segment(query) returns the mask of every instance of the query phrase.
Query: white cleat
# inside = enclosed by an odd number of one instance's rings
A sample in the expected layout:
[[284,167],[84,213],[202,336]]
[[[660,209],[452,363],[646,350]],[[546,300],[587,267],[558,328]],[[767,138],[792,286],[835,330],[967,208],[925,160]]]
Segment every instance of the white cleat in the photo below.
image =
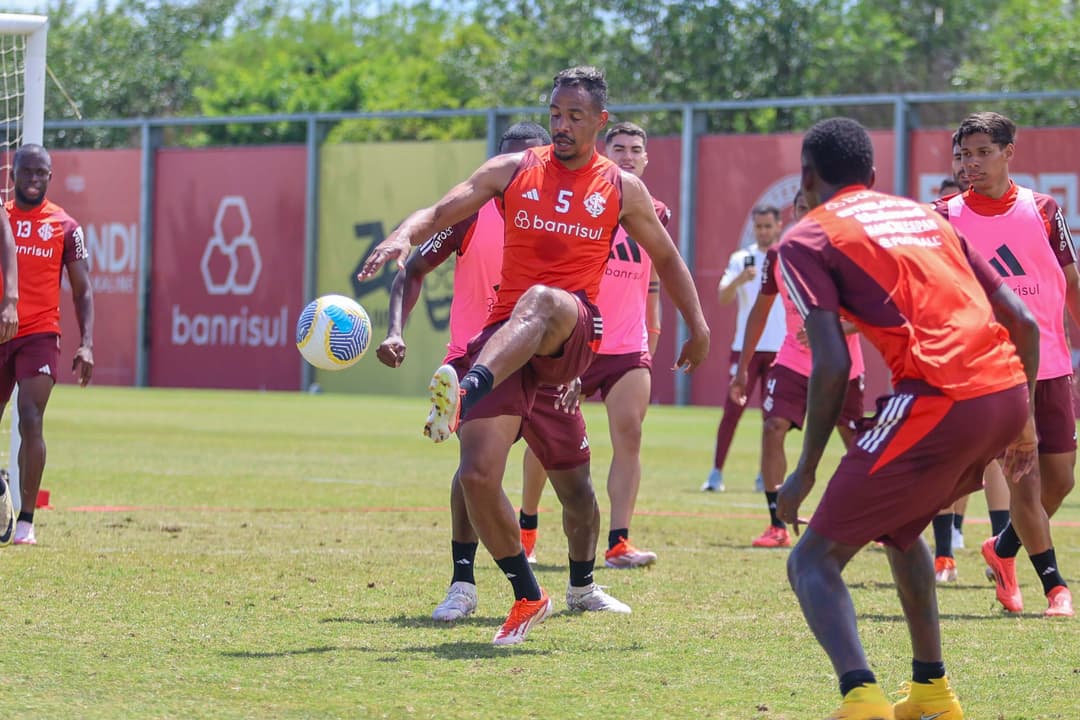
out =
[[428,387],[430,394],[432,405],[423,433],[437,443],[443,442],[448,439],[456,432],[459,422],[461,392],[456,371],[451,365],[443,365],[436,370]]
[[14,535],[13,544],[18,545],[36,545],[37,543],[35,536],[33,524],[25,521],[17,521]]
[[12,542],[16,526],[16,518],[11,497],[11,491],[8,481],[8,475],[6,470],[0,470],[0,505],[0,546],[7,545]]
[[954,526],[952,530],[952,549],[963,549],[965,548],[963,532]]
[[477,589],[475,585],[461,581],[452,583],[445,598],[435,609],[431,615],[434,620],[446,622],[452,622],[466,617],[476,610],[478,603]]
[[587,586],[581,587],[568,586],[566,598],[568,608],[573,611],[592,611],[611,612],[623,614],[628,614],[632,612],[629,606],[604,592],[603,588],[594,582]]

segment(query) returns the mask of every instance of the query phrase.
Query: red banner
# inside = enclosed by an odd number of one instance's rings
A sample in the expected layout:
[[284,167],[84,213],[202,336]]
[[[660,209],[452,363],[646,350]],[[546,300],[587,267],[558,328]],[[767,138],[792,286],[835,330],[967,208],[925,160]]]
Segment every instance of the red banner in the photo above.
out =
[[[59,150],[51,153],[53,161],[53,177],[48,192],[49,198],[60,205],[81,224],[88,249],[95,310],[94,337],[94,384],[131,385],[135,383],[139,250],[140,150]],[[66,370],[79,344],[80,334],[71,298],[70,287],[65,273],[61,303],[61,382],[72,382],[72,375]]]
[[300,384],[301,361],[293,340],[296,318],[303,305],[305,189],[305,148],[299,147],[160,150],[156,160],[155,218],[151,296],[150,385],[164,386],[296,390]]

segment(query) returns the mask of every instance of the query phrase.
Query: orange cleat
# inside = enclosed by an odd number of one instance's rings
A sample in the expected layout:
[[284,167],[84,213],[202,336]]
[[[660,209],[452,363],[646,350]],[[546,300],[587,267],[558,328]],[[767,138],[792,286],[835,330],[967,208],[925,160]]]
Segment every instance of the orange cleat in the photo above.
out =
[[995,548],[996,537],[991,537],[982,543],[981,551],[985,561],[994,574],[997,598],[1007,612],[1018,613],[1023,612],[1023,603],[1015,572],[1015,558],[1002,558],[997,555]]
[[1051,590],[1047,595],[1049,605],[1047,609],[1044,613],[1044,617],[1072,617],[1074,614],[1071,592],[1067,586],[1063,585],[1059,585]]
[[516,600],[510,611],[507,619],[497,632],[492,642],[496,645],[511,645],[523,642],[531,628],[542,621],[550,614],[552,603],[547,593],[541,589],[541,599],[534,601],[524,599]]
[[752,542],[753,547],[776,548],[791,547],[791,542],[790,537],[786,528],[769,525],[763,533]]

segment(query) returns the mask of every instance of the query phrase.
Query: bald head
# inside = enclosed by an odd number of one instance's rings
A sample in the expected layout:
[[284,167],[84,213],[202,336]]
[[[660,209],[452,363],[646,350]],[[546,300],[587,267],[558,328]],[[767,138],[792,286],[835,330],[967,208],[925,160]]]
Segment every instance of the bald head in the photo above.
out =
[[51,158],[48,152],[43,146],[36,144],[27,144],[20,147],[14,154],[11,174],[16,206],[22,209],[31,209],[38,206],[45,201],[49,183],[52,175]]

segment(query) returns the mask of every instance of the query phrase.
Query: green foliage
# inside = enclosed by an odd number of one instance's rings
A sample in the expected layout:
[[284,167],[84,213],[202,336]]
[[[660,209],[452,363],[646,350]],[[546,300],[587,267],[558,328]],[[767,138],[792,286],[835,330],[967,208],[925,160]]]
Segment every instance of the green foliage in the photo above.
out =
[[[321,0],[313,4],[282,0],[121,0],[75,14],[70,0],[54,0],[48,62],[87,118],[198,114],[211,116],[356,111],[415,111],[501,107],[545,107],[553,73],[572,64],[594,64],[607,70],[613,104],[961,90],[1013,90],[1067,88],[1076,83],[1070,72],[1080,58],[1080,29],[1074,3],[1055,0],[712,0],[475,0],[455,2],[432,0]],[[344,121],[329,129],[331,141],[473,138],[483,135],[483,117]],[[770,108],[709,113],[707,130],[717,132],[798,131],[825,111]],[[172,140],[194,143],[298,142],[306,132],[301,122],[188,130]],[[1015,109],[1020,122],[1066,122],[1075,116],[1075,103],[1048,103]],[[868,106],[842,109],[874,127],[891,124],[891,109]],[[919,118],[925,124],[953,123],[956,107],[924,107]],[[121,143],[125,133],[70,133],[64,142]],[[47,117],[72,117],[73,111],[59,92],[49,91]],[[653,134],[678,130],[678,114],[659,114],[647,120]]]
[[[53,86],[46,94],[46,117],[50,119],[74,118],[129,118],[194,114],[200,111],[192,93],[204,80],[197,65],[189,62],[189,54],[198,44],[225,35],[227,24],[237,6],[237,0],[194,0],[187,2],[153,2],[149,0],[120,0],[114,4],[99,3],[97,7],[75,15],[70,0],[61,0],[46,10],[50,20],[47,62],[74,105]],[[51,145],[108,145],[126,142],[130,133],[126,131],[57,132]]]

